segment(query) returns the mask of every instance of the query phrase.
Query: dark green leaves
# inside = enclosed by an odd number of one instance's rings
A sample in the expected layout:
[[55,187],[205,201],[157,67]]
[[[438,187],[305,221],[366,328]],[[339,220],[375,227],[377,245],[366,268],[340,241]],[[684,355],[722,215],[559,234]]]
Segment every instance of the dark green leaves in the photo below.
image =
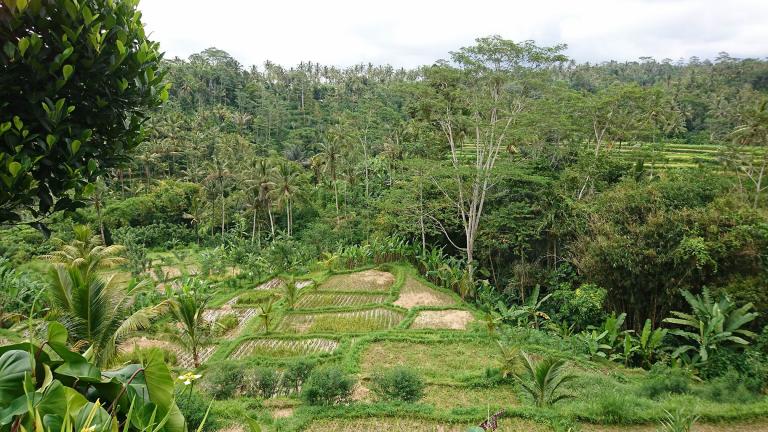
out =
[[28,352],[19,350],[12,350],[4,353],[0,356],[0,406],[7,406],[11,401],[24,394],[23,381],[25,375],[29,374],[32,370],[32,359]]

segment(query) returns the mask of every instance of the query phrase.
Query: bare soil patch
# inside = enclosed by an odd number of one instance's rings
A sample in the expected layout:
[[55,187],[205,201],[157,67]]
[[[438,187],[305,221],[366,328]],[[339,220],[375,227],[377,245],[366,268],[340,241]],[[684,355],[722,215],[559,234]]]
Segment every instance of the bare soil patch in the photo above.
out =
[[294,408],[287,407],[289,408],[281,408],[275,409],[271,411],[272,417],[276,419],[289,417],[293,414],[294,410]]
[[445,329],[462,330],[466,329],[467,325],[475,320],[470,312],[462,310],[446,310],[444,311],[423,311],[418,314],[411,327],[415,329]]
[[451,296],[433,289],[425,285],[410,277],[408,277],[400,291],[399,298],[393,304],[408,309],[420,306],[449,306],[455,304],[454,300]]

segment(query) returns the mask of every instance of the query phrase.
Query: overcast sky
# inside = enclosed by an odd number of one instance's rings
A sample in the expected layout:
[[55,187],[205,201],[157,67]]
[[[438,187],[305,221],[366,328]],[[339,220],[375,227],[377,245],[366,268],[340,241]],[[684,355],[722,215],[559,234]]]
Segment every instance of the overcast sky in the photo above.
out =
[[768,0],[467,0],[463,1],[415,0],[342,1],[314,0],[142,0],[140,4],[146,26],[154,39],[160,42],[167,57],[184,57],[212,46],[225,50],[246,66],[260,65],[267,59],[286,67],[305,60],[341,66],[364,62],[409,67],[432,63],[448,56],[449,51],[471,44],[476,37],[498,34],[513,40],[533,39],[542,45],[568,43],[568,56],[578,61],[635,60],[642,56],[677,59],[690,57],[713,58],[723,50],[735,57],[768,57]]

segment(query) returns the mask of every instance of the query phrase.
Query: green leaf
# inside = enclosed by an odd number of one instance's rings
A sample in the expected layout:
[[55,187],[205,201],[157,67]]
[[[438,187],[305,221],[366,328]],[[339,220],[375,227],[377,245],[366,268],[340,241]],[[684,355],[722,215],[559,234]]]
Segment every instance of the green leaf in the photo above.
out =
[[18,44],[18,49],[22,57],[25,53],[29,46],[30,42],[30,41],[28,37],[24,37],[19,40]]
[[65,81],[69,79],[69,78],[72,74],[74,70],[74,66],[68,64],[63,66],[62,71],[63,76]]
[[77,140],[73,140],[70,145],[71,154],[76,155],[79,150],[79,149],[81,146],[81,141]]
[[56,143],[57,139],[54,135],[49,134],[49,135],[46,136],[46,142],[48,145],[49,149]]
[[23,127],[24,123],[23,122],[18,116],[14,116],[13,118],[13,122],[15,127],[18,131],[21,131]]
[[8,164],[8,170],[14,178],[15,177],[16,177],[20,171],[22,167],[22,166],[19,162],[15,161],[12,162]]
[[60,322],[53,321],[48,324],[48,342],[53,343],[65,345],[67,342],[68,334],[66,329]]
[[24,376],[32,372],[32,359],[27,351],[13,350],[4,353],[0,358],[0,406],[5,406],[18,397],[24,395],[23,382]]

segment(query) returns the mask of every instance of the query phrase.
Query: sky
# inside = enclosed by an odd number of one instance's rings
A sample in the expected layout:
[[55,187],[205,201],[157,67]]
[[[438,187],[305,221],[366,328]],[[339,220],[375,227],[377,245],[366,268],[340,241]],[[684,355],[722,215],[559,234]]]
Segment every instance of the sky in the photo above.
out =
[[472,44],[474,38],[496,34],[511,40],[535,40],[539,45],[568,44],[567,55],[577,61],[636,60],[643,56],[674,59],[694,57],[714,59],[722,50],[734,57],[768,57],[768,0],[467,0],[463,1],[403,0],[356,1],[322,0],[141,0],[139,7],[152,39],[160,42],[167,58],[188,56],[209,47],[217,47],[228,52],[245,66],[262,65],[266,59],[287,67],[309,60],[329,65],[347,66],[359,63],[390,64],[396,67],[417,67],[448,57],[450,51]]

